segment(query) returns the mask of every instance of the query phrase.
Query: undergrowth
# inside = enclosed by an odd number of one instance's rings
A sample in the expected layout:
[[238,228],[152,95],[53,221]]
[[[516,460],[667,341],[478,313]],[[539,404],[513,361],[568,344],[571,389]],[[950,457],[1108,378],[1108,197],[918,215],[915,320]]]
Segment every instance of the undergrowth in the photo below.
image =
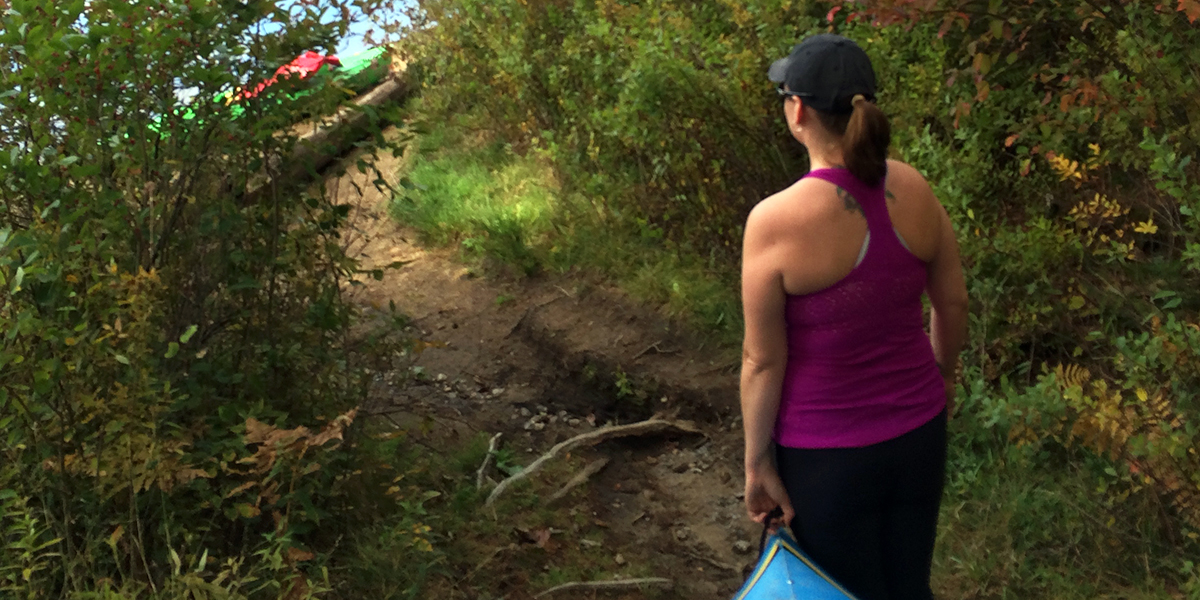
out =
[[638,299],[662,307],[665,313],[709,331],[729,344],[740,338],[741,326],[736,276],[699,251],[664,240],[659,230],[643,222],[640,228],[613,227],[628,220],[599,198],[591,198],[581,192],[566,192],[546,159],[534,153],[523,157],[479,129],[483,114],[457,114],[448,122],[429,118],[404,169],[412,186],[392,203],[393,215],[401,222],[416,228],[426,243],[458,245],[466,259],[485,265],[498,265],[527,276],[570,273],[614,282]]
[[[567,581],[611,579],[616,571],[625,577],[641,574],[635,564],[621,570],[613,564],[611,550],[604,550],[607,529],[593,519],[584,502],[577,506],[547,507],[544,498],[582,466],[581,456],[557,462],[527,481],[513,487],[487,509],[483,503],[493,486],[476,487],[477,470],[486,456],[489,438],[483,432],[457,444],[458,451],[442,454],[429,453],[423,444],[452,448],[455,444],[437,434],[426,436],[415,431],[407,435],[423,439],[420,444],[408,444],[395,461],[409,466],[390,490],[405,508],[354,534],[334,571],[338,584],[334,591],[338,597],[383,599],[520,597],[532,590],[544,590]],[[488,475],[492,481],[506,477],[517,469],[503,454]]]
[[[977,372],[967,372],[958,418],[951,421],[951,452],[934,573],[934,589],[946,598],[1200,598],[1200,568],[1185,558],[1195,541],[1173,537],[1175,524],[1151,487],[1134,483],[1120,464],[1081,445],[1059,444],[1050,439],[1025,442],[1009,439],[1020,423],[1056,406],[1057,390],[1053,374],[1029,374],[1030,384],[1008,383],[998,392]],[[591,274],[617,284],[642,301],[660,306],[732,347],[740,341],[737,294],[735,270],[708,265],[702,253],[613,223],[626,223],[578,194],[564,193],[552,170],[534,152],[522,156],[472,127],[478,117],[461,114],[424,132],[404,169],[415,187],[392,206],[396,218],[418,230],[426,242],[459,245],[466,261],[506,265],[524,274],[553,273]],[[567,577],[554,569],[542,578],[547,585]],[[450,514],[461,514],[475,506],[468,502],[454,506]]]

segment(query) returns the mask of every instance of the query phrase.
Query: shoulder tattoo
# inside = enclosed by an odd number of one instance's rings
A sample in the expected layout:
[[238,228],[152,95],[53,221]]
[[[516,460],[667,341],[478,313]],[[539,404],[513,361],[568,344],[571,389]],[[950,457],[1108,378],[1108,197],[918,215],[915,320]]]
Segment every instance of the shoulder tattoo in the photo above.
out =
[[861,215],[865,215],[861,206],[855,198],[847,191],[838,185],[836,188],[836,192],[838,196],[842,201],[845,209],[850,212],[855,212]]

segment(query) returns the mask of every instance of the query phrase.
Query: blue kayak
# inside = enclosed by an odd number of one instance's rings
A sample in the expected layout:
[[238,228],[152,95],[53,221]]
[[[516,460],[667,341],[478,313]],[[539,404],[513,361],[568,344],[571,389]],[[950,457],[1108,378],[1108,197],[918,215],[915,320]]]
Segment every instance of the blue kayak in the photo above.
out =
[[855,600],[854,596],[821,570],[812,560],[800,550],[796,541],[786,529],[782,528],[767,539],[757,565],[747,581],[735,596],[733,600]]

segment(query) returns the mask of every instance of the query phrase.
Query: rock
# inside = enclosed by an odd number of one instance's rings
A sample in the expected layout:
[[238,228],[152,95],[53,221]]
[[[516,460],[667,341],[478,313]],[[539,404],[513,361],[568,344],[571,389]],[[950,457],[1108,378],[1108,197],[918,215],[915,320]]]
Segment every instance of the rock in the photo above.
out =
[[440,382],[444,382],[448,379],[447,375],[443,373],[439,373],[436,377],[436,381]]
[[498,387],[491,390],[491,393],[493,397],[498,397],[502,395],[505,391],[504,387],[503,389]]
[[734,543],[733,548],[734,551],[739,554],[748,554],[751,549],[751,542],[744,540],[739,540]]
[[572,418],[567,421],[568,425],[572,427],[576,427],[580,425],[582,421],[580,419],[576,418]]
[[614,561],[618,566],[622,566],[626,564],[626,559],[619,553],[614,556]]
[[541,431],[541,430],[545,429],[546,425],[545,423],[541,422],[536,422],[532,424],[532,428],[537,431]]
[[534,428],[536,424],[535,423],[531,421],[527,421],[523,426],[524,430],[528,431],[533,429]]
[[547,420],[549,424],[553,424],[557,422],[558,418],[558,416],[554,415],[550,415]]
[[672,469],[673,472],[682,474],[688,470],[689,466],[684,463],[677,463]]
[[520,408],[519,412],[522,417],[527,418],[531,416],[532,415],[532,411],[531,410],[527,408],[524,407]]
[[690,533],[687,529],[683,527],[679,527],[674,530],[673,533],[677,541],[681,542],[685,541],[690,537]]

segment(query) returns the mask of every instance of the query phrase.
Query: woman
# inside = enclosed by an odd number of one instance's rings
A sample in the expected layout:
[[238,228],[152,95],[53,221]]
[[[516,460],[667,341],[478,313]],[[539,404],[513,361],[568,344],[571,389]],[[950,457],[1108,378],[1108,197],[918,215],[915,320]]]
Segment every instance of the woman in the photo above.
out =
[[[931,598],[929,575],[945,467],[946,421],[954,387],[954,368],[965,337],[967,300],[957,244],[949,218],[922,176],[908,164],[887,159],[890,131],[886,116],[874,105],[875,77],[868,57],[852,40],[825,33],[807,39],[770,67],[771,80],[779,83],[785,117],[794,138],[807,148],[812,171],[793,185],[759,203],[749,215],[744,236],[743,299],[746,325],[741,390],[745,434],[746,506],[752,519],[763,523],[777,507],[813,560],[861,600]],[[923,330],[922,293],[932,302],[930,334]]]

